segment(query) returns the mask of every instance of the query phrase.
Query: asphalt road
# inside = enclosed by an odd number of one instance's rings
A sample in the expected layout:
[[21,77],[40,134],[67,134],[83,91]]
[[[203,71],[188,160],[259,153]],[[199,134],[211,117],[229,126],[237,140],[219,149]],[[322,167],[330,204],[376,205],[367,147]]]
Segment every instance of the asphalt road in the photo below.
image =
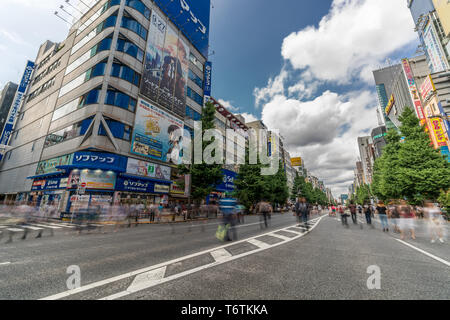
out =
[[[431,244],[425,227],[419,223],[417,241],[407,240],[400,243],[398,235],[383,233],[377,223],[375,229],[353,225],[346,229],[336,219],[326,216],[314,219],[310,224],[311,230],[291,227],[296,225],[295,218],[290,214],[272,216],[269,229],[261,229],[258,217],[247,217],[245,224],[238,227],[239,242],[225,244],[214,238],[218,221],[169,225],[141,225],[136,228],[122,229],[115,233],[110,230],[105,235],[96,230],[89,234],[76,235],[72,230],[57,230],[54,237],[45,236],[41,239],[17,240],[10,244],[0,244],[0,299],[143,299],[158,300],[185,299],[189,300],[216,299],[405,299],[450,299],[450,251],[449,242]],[[81,273],[81,288],[69,291],[66,282],[71,275],[67,273],[68,266],[79,266]],[[368,289],[368,266],[377,266],[380,271],[380,289]]]

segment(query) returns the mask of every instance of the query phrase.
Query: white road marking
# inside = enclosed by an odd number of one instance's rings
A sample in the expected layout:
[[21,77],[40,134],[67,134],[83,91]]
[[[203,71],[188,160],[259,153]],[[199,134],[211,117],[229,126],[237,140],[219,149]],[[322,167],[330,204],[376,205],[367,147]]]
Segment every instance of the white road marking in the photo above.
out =
[[75,228],[75,226],[72,226],[63,224],[49,223],[42,223],[46,225],[55,226],[67,228]]
[[268,244],[258,240],[254,239],[250,239],[249,241],[248,239],[248,242],[258,247],[258,248],[265,249],[270,247],[272,246]]
[[272,236],[283,240],[286,241],[291,240],[289,239],[293,239],[292,238],[281,235],[279,234],[272,233],[268,234],[268,236]]
[[10,262],[2,262],[4,263],[0,263],[0,265],[8,265],[12,263]]
[[62,227],[59,227],[47,225],[34,223],[29,225],[40,227],[54,229],[62,229]]
[[43,230],[43,228],[36,227],[30,226],[21,226],[24,228],[36,231],[39,230]]
[[225,249],[221,249],[210,252],[211,256],[213,257],[216,262],[230,260],[232,256],[232,254]]
[[427,252],[408,243],[404,241],[399,239],[394,239],[405,245],[417,251],[430,257],[431,258],[436,260],[450,267],[450,262],[447,261],[434,255]]
[[[147,272],[171,265],[185,260],[203,255],[209,253],[241,243],[249,242],[249,240],[261,237],[265,235],[269,235],[270,233],[287,229],[293,226],[289,226],[280,229],[272,231],[266,234],[260,234],[250,238],[238,241],[212,249],[206,250],[179,258],[152,266],[144,268],[107,279],[96,282],[71,290],[70,290],[53,295],[38,300],[56,300],[96,288],[102,286],[115,282]],[[286,244],[288,242],[298,239],[307,234],[308,233],[303,233],[295,237],[291,238],[287,241],[280,242],[270,246],[243,253],[239,255],[233,256],[231,260],[212,263],[165,278],[158,283],[160,284],[181,277],[233,260],[271,248]],[[114,295],[116,297],[120,297],[128,295],[128,293],[124,292]],[[315,228],[323,217],[317,218],[318,223],[311,228],[310,232]],[[108,299],[110,296],[103,299]]]
[[23,229],[13,228],[9,228],[6,230],[13,232],[23,232],[24,230]]

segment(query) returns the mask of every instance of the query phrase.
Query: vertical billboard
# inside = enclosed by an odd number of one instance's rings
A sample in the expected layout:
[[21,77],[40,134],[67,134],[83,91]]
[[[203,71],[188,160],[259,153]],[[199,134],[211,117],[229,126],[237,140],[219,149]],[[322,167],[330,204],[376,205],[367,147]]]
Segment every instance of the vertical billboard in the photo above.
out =
[[[16,118],[23,100],[25,94],[31,80],[31,77],[34,70],[35,66],[34,62],[28,61],[20,84],[18,88],[6,121],[0,140],[0,145],[8,145],[10,138],[11,133],[12,133]],[[0,154],[0,162],[2,159],[4,154]]]
[[131,147],[131,153],[153,159],[178,165],[182,163],[183,149],[182,147],[184,122],[174,116],[145,100],[139,98],[136,114],[136,118]]
[[154,101],[157,101],[159,91],[159,87],[161,79],[162,58],[167,25],[165,21],[161,16],[154,12],[153,11],[151,18],[151,23],[149,31],[146,52],[146,56],[142,78],[141,93]]
[[408,59],[402,59],[402,64],[403,68],[409,88],[412,101],[413,101],[416,112],[417,115],[422,125],[425,123],[426,119],[423,110],[417,87],[414,78]]
[[205,58],[208,58],[210,17],[211,0],[153,0],[171,20],[183,33]]
[[212,85],[212,62],[208,61],[205,63],[204,80],[204,89],[203,87],[205,97],[211,97]]
[[438,39],[436,30],[431,19],[430,18],[423,31],[423,38],[426,48],[429,59],[430,68],[433,73],[441,72],[446,70],[450,67],[447,60],[443,49]]
[[142,78],[141,94],[158,103],[163,107],[184,118],[185,112],[188,74],[189,68],[189,45],[179,38],[179,34],[176,30],[168,26],[165,19],[153,11],[151,19],[151,24],[148,36],[146,52],[145,67]]

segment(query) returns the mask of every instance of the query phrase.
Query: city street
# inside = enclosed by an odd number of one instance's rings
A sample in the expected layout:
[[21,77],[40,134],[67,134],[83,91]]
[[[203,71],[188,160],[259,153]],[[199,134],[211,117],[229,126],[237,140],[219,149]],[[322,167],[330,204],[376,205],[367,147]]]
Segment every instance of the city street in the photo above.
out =
[[[350,228],[344,228],[338,218],[311,216],[309,233],[298,227],[292,213],[273,215],[268,229],[261,229],[258,215],[246,217],[245,224],[237,225],[238,241],[223,244],[214,237],[219,221],[154,225],[142,225],[113,232],[112,227],[79,235],[69,228],[56,229],[54,238],[45,233],[42,239],[35,239],[31,232],[27,240],[14,239],[14,243],[6,244],[2,241],[0,255],[0,299],[144,299],[148,300],[197,299],[430,299],[450,299],[450,250],[449,243],[430,243],[423,221],[418,221],[417,240],[400,242],[398,235],[382,233],[378,222],[375,229],[350,223]],[[79,266],[81,274],[81,288],[69,290],[66,283],[72,273],[67,273],[68,266]],[[369,290],[367,284],[369,266],[379,266],[381,289]]]

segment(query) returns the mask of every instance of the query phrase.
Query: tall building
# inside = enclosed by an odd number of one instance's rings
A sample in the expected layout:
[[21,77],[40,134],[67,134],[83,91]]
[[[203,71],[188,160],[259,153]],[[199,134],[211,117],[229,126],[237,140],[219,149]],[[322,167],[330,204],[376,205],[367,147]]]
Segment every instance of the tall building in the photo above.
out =
[[386,126],[388,130],[397,128],[393,122],[390,119],[386,113],[385,110],[389,102],[389,98],[392,94],[392,84],[396,76],[401,69],[401,65],[397,64],[377,70],[373,71],[379,103],[378,114],[382,121],[381,124]]
[[450,39],[448,29],[449,25],[448,20],[449,16],[449,4],[442,1],[422,0],[408,0],[408,7],[411,12],[413,20],[416,26],[415,30],[417,31],[421,42],[421,47],[425,53],[431,73],[441,72],[450,69],[449,57],[450,59],[449,50],[450,48],[448,44]]
[[18,89],[18,85],[12,82],[8,82],[0,92],[0,132],[3,132],[4,127],[11,107],[17,90]]
[[370,136],[364,137],[358,137],[358,143],[359,151],[363,169],[364,176],[363,177],[363,182],[366,184],[372,184],[373,171],[374,157],[373,147],[373,143]]
[[176,182],[181,179],[176,172],[177,164],[181,163],[182,136],[179,129],[193,130],[190,119],[201,112],[203,105],[203,90],[204,68],[208,55],[210,1],[122,0],[99,0],[94,3],[70,30],[67,38],[61,43],[45,42],[38,51],[31,87],[19,116],[11,143],[12,150],[6,154],[0,172],[0,194],[8,194],[9,201],[26,197],[40,206],[55,200],[61,211],[69,213],[76,207],[92,204],[100,206],[124,202],[153,203],[173,201],[187,201],[188,190],[178,190]]
[[375,159],[381,157],[383,150],[387,143],[385,137],[387,134],[387,130],[385,126],[380,126],[378,127],[373,129],[371,133],[371,137],[373,142],[374,149]]

